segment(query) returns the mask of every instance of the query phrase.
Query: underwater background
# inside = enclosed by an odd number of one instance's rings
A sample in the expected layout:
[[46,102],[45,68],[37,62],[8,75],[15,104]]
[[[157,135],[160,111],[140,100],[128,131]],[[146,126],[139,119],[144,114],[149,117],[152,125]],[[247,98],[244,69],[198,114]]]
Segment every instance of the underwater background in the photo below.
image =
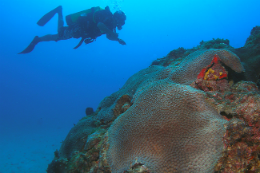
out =
[[[140,1],[132,0],[95,0],[85,1],[81,0],[67,1],[57,0],[53,1],[41,0],[37,1],[27,0],[20,1],[16,0],[0,0],[0,9],[1,22],[0,31],[0,145],[1,149],[0,156],[0,173],[15,173],[45,172],[46,168],[53,158],[53,152],[60,147],[68,132],[85,114],[85,108],[90,107],[97,108],[100,101],[122,87],[128,78],[137,72],[151,65],[152,61],[167,55],[170,51],[179,47],[190,48],[197,46],[202,40],[206,41],[215,38],[229,39],[231,47],[238,48],[243,46],[253,27],[260,24],[260,17],[259,10],[260,0],[213,0],[209,1],[203,0],[187,0],[177,1],[171,0],[152,1],[144,0]],[[63,16],[96,6],[103,8],[108,5],[113,13],[119,9],[125,12],[127,19],[122,30],[118,32],[120,37],[126,42],[126,46],[110,41],[104,36],[99,37],[95,42],[82,46],[76,50],[73,49],[80,40],[72,39],[64,41],[39,43],[31,53],[23,55],[18,55],[32,40],[36,36],[42,36],[48,34],[55,34],[57,30],[57,15],[43,28],[35,24],[44,14],[60,5],[63,5]]]

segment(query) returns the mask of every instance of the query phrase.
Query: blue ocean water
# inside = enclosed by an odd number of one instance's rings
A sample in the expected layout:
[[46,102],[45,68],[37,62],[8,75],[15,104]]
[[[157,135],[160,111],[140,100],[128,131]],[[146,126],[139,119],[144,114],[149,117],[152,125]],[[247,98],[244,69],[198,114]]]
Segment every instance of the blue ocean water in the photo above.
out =
[[[80,0],[68,1],[54,0],[56,1],[41,0],[37,1],[27,0],[20,1],[16,0],[0,0],[0,7],[1,24],[0,29],[0,131],[0,173],[23,172],[45,172],[47,165],[52,160],[54,151],[60,147],[60,143],[66,136],[71,127],[79,121],[85,114],[85,107],[97,108],[100,101],[122,87],[128,78],[140,70],[149,66],[153,60],[167,55],[170,51],[179,47],[190,48],[197,46],[201,40],[207,41],[213,38],[222,38],[230,40],[230,45],[236,48],[243,46],[253,27],[260,24],[259,0],[213,0],[209,1],[203,0],[189,0],[177,1],[171,0],[151,1],[145,0],[141,1],[133,0],[95,0],[84,1]],[[127,19],[119,35],[128,45],[124,46],[109,40],[104,36],[99,37],[95,42],[82,46],[76,50],[73,49],[80,40],[74,39],[64,41],[39,43],[31,53],[22,55],[16,54],[25,48],[36,35],[41,36],[48,34],[55,34],[57,30],[57,15],[46,25],[42,27],[35,24],[43,15],[59,5],[63,6],[63,16],[96,6],[104,8],[108,5],[113,13],[119,9],[125,12]]]

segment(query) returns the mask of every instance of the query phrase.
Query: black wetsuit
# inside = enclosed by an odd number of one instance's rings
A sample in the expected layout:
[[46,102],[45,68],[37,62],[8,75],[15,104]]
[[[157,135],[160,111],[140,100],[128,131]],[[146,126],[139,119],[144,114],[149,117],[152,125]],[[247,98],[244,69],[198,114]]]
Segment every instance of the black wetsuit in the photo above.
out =
[[97,24],[100,22],[104,23],[111,31],[116,32],[116,26],[115,22],[113,18],[113,15],[109,9],[109,8],[104,9],[106,10],[100,10],[95,12],[93,7],[92,12],[87,14],[86,16],[79,16],[77,22],[71,25],[69,25],[65,27],[61,27],[59,30],[58,35],[59,35],[58,40],[65,40],[71,38],[84,38],[95,39],[100,36],[103,35],[97,26]]
[[35,36],[31,43],[21,52],[18,54],[23,54],[31,52],[34,48],[39,42],[48,41],[53,41],[66,40],[72,38],[81,38],[78,44],[74,49],[76,49],[84,43],[88,44],[96,40],[95,39],[103,34],[106,34],[107,38],[111,40],[117,41],[123,45],[127,45],[122,39],[118,38],[118,34],[115,32],[117,27],[119,30],[118,23],[118,19],[115,15],[110,12],[108,5],[104,10],[99,7],[93,7],[89,9],[76,13],[66,16],[66,20],[68,25],[64,27],[64,23],[62,15],[62,7],[60,6],[53,10],[43,16],[37,23],[38,25],[43,26],[58,12],[58,34],[49,34],[41,37]]

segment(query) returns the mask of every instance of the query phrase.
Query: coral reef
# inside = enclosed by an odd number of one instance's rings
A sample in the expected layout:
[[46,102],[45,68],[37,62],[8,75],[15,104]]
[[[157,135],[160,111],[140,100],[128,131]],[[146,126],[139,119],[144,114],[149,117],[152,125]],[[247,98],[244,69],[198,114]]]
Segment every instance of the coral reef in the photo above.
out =
[[199,46],[189,49],[179,48],[175,50],[172,50],[166,57],[160,58],[152,62],[152,65],[157,65],[168,66],[180,61],[187,56],[192,53],[199,50],[218,49],[223,49],[228,50],[236,54],[240,59],[245,69],[245,73],[241,74],[236,74],[233,78],[236,82],[240,80],[252,81],[256,83],[259,87],[260,85],[260,67],[259,69],[260,63],[260,26],[257,26],[252,29],[249,37],[246,41],[245,45],[243,47],[235,49],[229,45],[229,40],[221,39],[218,38],[207,41],[201,41]]
[[208,41],[201,41],[199,46],[195,47],[191,49],[185,49],[182,47],[179,48],[171,51],[172,52],[168,53],[166,57],[160,58],[152,62],[152,65],[157,65],[168,66],[177,61],[181,61],[181,59],[198,50],[217,49],[224,49],[234,51],[235,49],[229,45],[229,40],[219,39],[220,38],[215,39],[213,38],[212,40]]
[[[228,40],[218,39],[201,43],[198,47],[188,50],[180,48],[171,52],[164,58],[154,61],[150,67],[140,71],[129,78],[123,87],[118,91],[103,99],[95,112],[83,118],[73,127],[64,141],[59,151],[55,151],[55,157],[47,169],[47,173],[77,173],[81,172],[98,173],[145,173],[160,172],[164,173],[175,172],[211,173],[230,173],[235,172],[256,173],[260,171],[260,93],[256,83],[258,79],[254,78],[246,69],[250,67],[256,76],[259,72],[251,66],[255,59],[258,64],[259,49],[256,48],[258,44],[259,30],[257,26],[252,31],[243,49],[235,49],[230,46]],[[251,52],[254,58],[249,61],[245,58],[240,59],[240,55],[247,55],[251,48],[255,51]]]
[[91,118],[93,117],[84,117],[72,128],[65,139],[62,143],[61,147],[59,151],[59,154],[61,158],[65,158],[70,159],[74,154],[76,152],[83,150],[86,142],[87,142],[88,136],[92,134],[97,129],[95,123],[95,121]]
[[48,166],[47,170],[45,170],[49,173],[63,173],[67,172],[67,166],[68,160],[65,158],[60,158],[59,152],[57,149],[54,153],[54,157],[55,156],[53,160]]
[[218,172],[226,173],[231,172],[260,172],[260,147],[259,149],[260,143],[260,93],[255,83],[242,81],[232,86],[229,91],[221,92],[217,91],[213,92],[207,92],[208,99],[223,116],[229,121],[226,132],[224,136],[224,141],[225,147],[223,151],[223,155],[215,169]]
[[85,112],[87,116],[93,114],[94,112],[93,108],[89,107],[87,107],[85,111]]
[[231,48],[229,44],[229,40],[227,39],[218,39],[220,38],[214,39],[214,38],[211,40],[206,42],[202,41],[200,43],[200,49],[218,49]]
[[260,79],[259,81],[260,75],[260,67],[259,69],[260,63],[260,26],[257,26],[252,29],[251,33],[244,46],[234,51],[240,58],[246,70],[245,77],[246,80],[255,82],[256,83],[260,86]]

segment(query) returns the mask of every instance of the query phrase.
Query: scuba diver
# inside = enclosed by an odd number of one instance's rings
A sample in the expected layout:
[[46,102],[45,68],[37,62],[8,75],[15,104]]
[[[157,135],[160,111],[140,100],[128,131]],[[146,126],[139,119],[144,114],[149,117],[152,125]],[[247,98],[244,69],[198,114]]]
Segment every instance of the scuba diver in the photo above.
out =
[[125,24],[126,16],[122,10],[116,11],[113,15],[107,5],[104,10],[99,7],[93,7],[89,9],[76,13],[66,16],[66,21],[68,26],[64,26],[62,11],[62,6],[58,6],[58,7],[49,12],[42,17],[37,23],[40,26],[44,26],[57,12],[58,16],[58,34],[49,34],[41,37],[35,36],[33,40],[26,49],[18,54],[25,54],[31,52],[34,48],[39,42],[48,41],[53,41],[66,40],[72,38],[82,38],[78,44],[74,49],[77,49],[84,42],[88,44],[96,40],[96,38],[102,35],[102,34],[106,34],[106,37],[110,40],[114,41],[118,41],[122,45],[127,45],[122,39],[118,38],[118,33],[116,33],[116,29],[121,30],[123,25]]

